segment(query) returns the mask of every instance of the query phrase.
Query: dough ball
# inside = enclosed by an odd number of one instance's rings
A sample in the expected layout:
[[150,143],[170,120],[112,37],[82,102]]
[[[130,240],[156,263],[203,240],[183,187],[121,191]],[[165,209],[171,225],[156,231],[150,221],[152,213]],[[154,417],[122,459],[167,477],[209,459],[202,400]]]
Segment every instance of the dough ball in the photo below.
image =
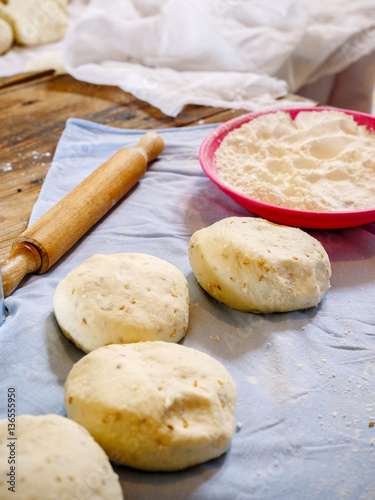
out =
[[10,49],[13,43],[13,32],[12,28],[9,23],[4,20],[0,17],[0,54],[3,54]]
[[100,348],[84,357],[74,365],[68,376],[65,387],[65,405],[68,417],[85,426],[113,461],[130,467],[153,471],[171,471],[186,468],[220,456],[228,450],[234,431],[236,389],[233,380],[223,365],[208,355],[197,350],[180,345],[163,342],[145,342],[135,344],[113,345]]
[[[17,500],[53,500],[67,498],[88,498],[98,500],[122,500],[123,496],[118,477],[114,472],[106,454],[83,427],[64,417],[57,415],[45,415],[39,416],[23,415],[16,418],[16,439],[11,449],[13,441],[8,439],[8,419],[0,420],[0,498],[4,499],[17,498]],[[13,485],[7,482],[12,476],[7,476],[11,471],[10,466],[15,467],[15,494],[7,489]],[[16,464],[9,463],[8,459],[12,460],[15,456]]]
[[199,284],[214,298],[232,308],[255,313],[283,312],[313,307],[321,301],[330,284],[331,267],[328,256],[322,245],[316,239],[299,229],[275,224],[261,218],[251,218],[231,217],[218,222],[193,234],[190,241],[189,252],[191,266]]
[[63,38],[67,28],[66,2],[63,0],[8,0],[4,6],[0,1],[0,17],[4,18],[13,28],[15,40],[20,44],[29,46],[54,42]]
[[182,273],[174,266],[165,261],[147,254],[132,253],[109,255],[95,255],[69,273],[57,286],[54,297],[53,306],[56,319],[64,334],[87,353],[99,347],[114,343],[127,343],[154,340],[161,340],[169,342],[177,342],[184,336],[188,326],[189,314],[189,293],[187,281]]
[[47,70],[54,69],[55,71],[54,75],[67,74],[63,64],[61,51],[55,52],[44,52],[33,59],[29,60],[25,65],[24,72],[37,72]]

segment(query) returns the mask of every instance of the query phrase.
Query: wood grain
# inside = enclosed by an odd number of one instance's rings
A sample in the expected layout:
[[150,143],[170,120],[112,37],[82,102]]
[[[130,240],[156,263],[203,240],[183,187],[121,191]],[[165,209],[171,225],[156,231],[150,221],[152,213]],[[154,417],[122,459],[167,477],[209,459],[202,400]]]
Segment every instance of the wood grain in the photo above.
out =
[[40,79],[45,76],[49,76],[55,73],[55,69],[49,69],[35,72],[27,72],[15,74],[10,76],[0,77],[0,88],[8,87],[17,84],[22,83],[33,80]]
[[166,117],[159,109],[153,107],[116,87],[94,85],[78,81],[67,75],[51,76],[45,73],[28,78],[15,77],[11,83],[0,89],[0,113],[3,118],[0,147],[0,259],[7,258],[12,243],[27,226],[32,208],[38,197],[40,190],[49,167],[58,141],[64,128],[66,120],[71,117],[86,119],[110,126],[150,130],[168,127],[190,126],[200,123],[215,123],[227,120],[244,113],[244,110],[234,112],[217,108],[198,106],[188,106],[175,118]]

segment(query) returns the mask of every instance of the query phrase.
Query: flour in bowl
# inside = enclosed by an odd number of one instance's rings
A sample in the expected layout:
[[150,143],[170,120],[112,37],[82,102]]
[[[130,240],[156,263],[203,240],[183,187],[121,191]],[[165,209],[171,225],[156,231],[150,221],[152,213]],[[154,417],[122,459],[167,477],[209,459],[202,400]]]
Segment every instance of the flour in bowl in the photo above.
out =
[[371,209],[375,207],[375,134],[368,131],[365,126],[358,125],[352,116],[339,111],[325,111],[300,111],[294,120],[285,112],[281,111],[263,115],[229,132],[216,152],[216,163],[221,180],[230,188],[252,199],[278,206],[309,211],[339,212]]

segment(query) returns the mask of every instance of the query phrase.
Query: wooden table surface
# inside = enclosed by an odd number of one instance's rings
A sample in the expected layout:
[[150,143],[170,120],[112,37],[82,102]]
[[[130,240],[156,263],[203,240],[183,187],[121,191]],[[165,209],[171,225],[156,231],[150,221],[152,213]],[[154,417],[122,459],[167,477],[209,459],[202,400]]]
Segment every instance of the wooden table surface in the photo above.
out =
[[43,72],[0,78],[0,107],[2,130],[0,142],[0,260],[7,257],[13,241],[26,229],[32,208],[37,198],[53,157],[56,146],[63,130],[67,119],[71,117],[86,119],[99,123],[121,128],[150,129],[157,129],[169,127],[184,127],[198,124],[222,122],[247,112],[191,105],[187,107],[175,118],[168,117],[156,108],[115,87],[95,85],[78,81],[67,75],[54,75],[52,69]]

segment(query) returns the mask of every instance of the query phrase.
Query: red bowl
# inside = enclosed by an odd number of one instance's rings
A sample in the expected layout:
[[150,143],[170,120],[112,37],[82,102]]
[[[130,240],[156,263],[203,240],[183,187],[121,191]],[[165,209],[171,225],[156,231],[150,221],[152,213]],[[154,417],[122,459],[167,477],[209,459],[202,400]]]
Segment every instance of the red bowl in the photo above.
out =
[[265,203],[252,199],[237,192],[227,186],[220,180],[215,158],[215,154],[224,138],[228,133],[246,123],[260,116],[281,111],[289,114],[293,120],[300,111],[339,111],[353,116],[355,121],[360,125],[365,125],[369,131],[375,132],[375,117],[367,114],[343,109],[318,108],[279,109],[247,114],[225,122],[212,131],[202,143],[199,153],[199,159],[204,172],[220,189],[240,205],[257,215],[278,223],[297,227],[321,229],[329,229],[353,227],[366,224],[375,221],[375,209],[345,212],[327,212],[309,211],[286,208]]

